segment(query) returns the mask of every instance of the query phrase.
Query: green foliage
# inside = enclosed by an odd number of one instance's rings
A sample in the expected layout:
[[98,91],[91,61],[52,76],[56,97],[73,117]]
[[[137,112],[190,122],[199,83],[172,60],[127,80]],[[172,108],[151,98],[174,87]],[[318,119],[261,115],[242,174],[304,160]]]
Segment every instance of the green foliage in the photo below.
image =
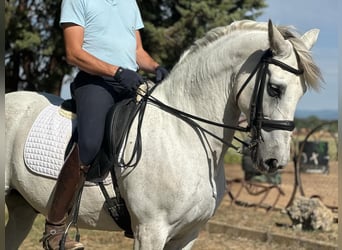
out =
[[328,132],[337,133],[338,129],[338,123],[333,121],[324,120],[320,119],[315,116],[310,116],[307,118],[295,118],[294,122],[295,122],[296,129],[298,129],[299,130],[303,128],[311,130],[316,128],[316,127],[321,125],[325,123],[329,123],[329,126],[327,126],[324,129],[328,131]]
[[[59,22],[61,0],[54,1],[50,0],[43,1],[39,0],[7,0],[5,7],[5,59],[6,81],[6,92],[18,90],[18,84],[23,84],[26,89],[52,92],[58,94],[63,76],[71,71],[71,67],[66,63],[62,33]],[[170,69],[177,62],[180,55],[194,40],[204,35],[207,31],[216,26],[227,25],[234,20],[247,19],[254,19],[261,14],[260,10],[266,6],[265,0],[208,0],[202,1],[180,0],[176,1],[168,0],[155,0],[147,1],[137,0],[138,4],[141,10],[145,28],[142,32],[144,47],[156,60]]]
[[145,48],[154,58],[170,68],[177,62],[179,57],[184,50],[192,44],[194,40],[201,37],[209,30],[218,26],[229,25],[233,20],[248,19],[254,19],[261,14],[260,9],[266,7],[265,0],[219,0],[191,1],[187,0],[171,1],[164,0],[162,1],[140,1],[140,7],[145,24],[145,28],[142,33]]
[[242,154],[239,153],[234,150],[230,149],[231,150],[228,150],[224,157],[224,163],[227,164],[241,164],[242,162]]
[[55,1],[49,0],[45,1],[35,0],[28,1],[18,0],[9,0],[5,7],[5,59],[6,81],[6,92],[18,90],[18,85],[23,85],[24,88],[30,90],[39,90],[58,94],[63,76],[71,70],[71,67],[67,65],[63,59],[65,53],[63,44],[62,31],[59,26],[60,5],[62,1]]

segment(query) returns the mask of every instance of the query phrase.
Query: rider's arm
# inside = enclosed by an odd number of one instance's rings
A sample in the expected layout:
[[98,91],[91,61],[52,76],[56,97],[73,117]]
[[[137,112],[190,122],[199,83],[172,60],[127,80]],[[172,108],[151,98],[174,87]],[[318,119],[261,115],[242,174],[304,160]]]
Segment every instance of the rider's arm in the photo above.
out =
[[76,66],[82,70],[90,74],[104,76],[113,76],[118,68],[118,66],[112,65],[105,62],[97,58],[85,51],[82,47],[84,36],[84,29],[82,26],[76,25],[72,23],[64,23],[62,26],[63,30],[66,53],[67,62],[72,65]]
[[136,40],[137,44],[136,53],[136,60],[138,65],[140,69],[146,72],[155,73],[156,68],[160,65],[144,50],[141,38],[140,33],[137,29],[136,34]]

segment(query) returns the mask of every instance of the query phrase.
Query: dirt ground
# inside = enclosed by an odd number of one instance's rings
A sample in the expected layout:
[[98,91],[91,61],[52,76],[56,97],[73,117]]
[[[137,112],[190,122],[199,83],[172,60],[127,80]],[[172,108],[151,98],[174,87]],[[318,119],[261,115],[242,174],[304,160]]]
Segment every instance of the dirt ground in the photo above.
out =
[[[240,182],[230,182],[229,188],[236,198],[240,201],[246,202],[250,204],[262,204],[263,207],[274,205],[275,209],[268,211],[264,208],[250,207],[246,207],[234,204],[231,199],[227,194],[211,222],[218,222],[232,226],[248,228],[250,230],[256,230],[264,232],[271,236],[264,239],[259,239],[253,238],[247,235],[223,233],[213,233],[203,230],[195,244],[193,249],[198,250],[214,250],[239,249],[250,250],[254,249],[263,250],[275,249],[279,250],[296,249],[302,250],[307,249],[328,249],[323,247],[314,247],[310,248],[303,246],[300,240],[308,240],[330,244],[337,245],[338,224],[334,223],[333,228],[330,232],[314,231],[301,231],[295,230],[290,227],[291,222],[287,215],[281,211],[289,202],[293,189],[294,184],[293,165],[287,166],[282,174],[282,182],[279,188],[274,188],[265,196],[265,192],[258,196],[249,195]],[[305,196],[309,197],[313,195],[320,196],[324,203],[331,207],[337,207],[338,203],[337,188],[338,188],[337,179],[337,162],[332,162],[330,166],[329,174],[301,174]],[[86,249],[111,249],[113,250],[132,249],[133,244],[132,240],[124,237],[122,232],[106,232],[98,231],[80,230],[81,234],[81,241],[86,245]],[[39,216],[36,221],[29,236],[20,248],[22,250],[31,250],[40,249],[40,243],[38,243],[44,224],[44,218]],[[227,165],[226,170],[227,180],[243,179],[243,173],[240,165]],[[271,234],[275,234],[298,238],[297,242],[280,243],[273,240]],[[253,187],[249,189],[256,193],[262,189]],[[337,217],[337,209],[333,209],[335,217]],[[280,189],[284,195],[279,195]],[[241,190],[239,195],[236,194]]]
[[[337,223],[333,223],[333,228],[330,232],[314,231],[299,231],[291,228],[291,221],[288,216],[284,211],[295,191],[294,198],[300,196],[300,186],[295,190],[294,187],[295,180],[294,175],[294,166],[290,163],[283,171],[281,175],[281,184],[276,187],[270,185],[264,184],[259,188],[260,182],[255,185],[251,185],[242,181],[244,174],[240,165],[226,165],[226,176],[229,184],[228,187],[235,199],[246,206],[243,206],[234,204],[232,198],[227,195],[220,206],[212,221],[234,226],[252,229],[273,234],[277,234],[300,239],[318,241],[325,243],[337,245],[338,227]],[[334,216],[337,221],[338,193],[338,162],[329,162],[329,174],[311,173],[301,173],[300,176],[305,197],[318,196],[327,207],[331,208]],[[289,245],[283,244],[279,245],[267,240],[260,242],[243,237],[236,238],[226,235],[220,236],[223,238],[228,237],[213,248],[206,249],[304,249],[298,241],[298,245]],[[229,241],[232,245],[224,245],[225,241]],[[201,249],[200,244],[194,249]],[[265,186],[272,187],[266,190]],[[213,234],[206,236],[210,238]],[[271,207],[271,210],[264,209]],[[252,193],[260,195],[251,195]]]
[[[285,208],[289,201],[294,190],[295,177],[293,164],[289,164],[281,173],[281,183],[278,187],[274,187],[268,191],[269,193],[264,192],[258,196],[250,195],[251,192],[256,193],[262,191],[262,188],[258,188],[254,185],[252,186],[245,183],[244,188],[241,182],[235,181],[243,179],[244,175],[239,164],[233,165],[226,165],[226,176],[229,183],[229,188],[236,198],[243,201],[259,203],[263,195],[265,195],[263,203],[270,205],[274,204],[277,208]],[[317,173],[300,173],[300,177],[305,197],[319,196],[326,206],[333,207],[338,207],[338,164],[336,161],[329,163],[329,173],[325,174]],[[300,195],[300,188],[298,185],[296,195]],[[280,193],[279,200],[276,200]],[[284,195],[280,194],[282,191]]]

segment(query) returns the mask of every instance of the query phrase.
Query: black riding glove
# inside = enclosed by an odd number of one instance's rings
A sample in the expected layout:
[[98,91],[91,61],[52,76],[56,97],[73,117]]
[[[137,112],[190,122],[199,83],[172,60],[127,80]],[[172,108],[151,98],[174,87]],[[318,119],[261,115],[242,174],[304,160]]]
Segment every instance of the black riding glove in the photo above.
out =
[[143,82],[143,78],[136,72],[132,70],[119,67],[114,76],[114,80],[122,84],[128,91],[132,92],[136,92],[140,84],[141,85]]
[[169,73],[168,70],[161,66],[158,66],[155,71],[156,76],[155,81],[157,83],[159,83],[167,77]]

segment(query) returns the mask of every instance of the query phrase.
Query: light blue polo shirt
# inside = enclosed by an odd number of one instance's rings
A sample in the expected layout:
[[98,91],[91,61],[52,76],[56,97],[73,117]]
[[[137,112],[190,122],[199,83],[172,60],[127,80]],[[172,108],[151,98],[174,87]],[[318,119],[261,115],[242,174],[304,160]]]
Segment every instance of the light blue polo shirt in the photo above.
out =
[[135,0],[62,0],[60,23],[73,23],[84,27],[84,36],[83,49],[98,58],[108,63],[133,70],[137,70],[138,66],[136,62],[136,42],[135,31],[144,28],[142,19],[137,4]]

